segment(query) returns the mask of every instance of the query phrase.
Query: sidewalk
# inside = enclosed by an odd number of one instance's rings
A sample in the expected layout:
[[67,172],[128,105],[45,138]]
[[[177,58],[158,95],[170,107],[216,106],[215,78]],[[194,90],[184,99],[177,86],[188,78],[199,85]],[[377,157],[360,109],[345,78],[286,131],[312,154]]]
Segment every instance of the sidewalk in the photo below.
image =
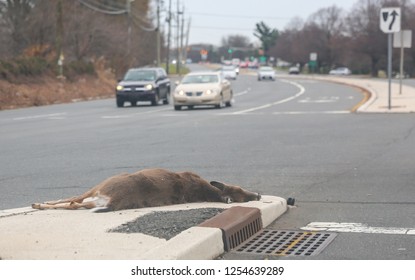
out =
[[333,76],[310,76],[314,79],[328,81],[343,84],[354,86],[362,89],[368,93],[367,100],[357,108],[356,112],[361,113],[415,113],[415,87],[404,85],[402,87],[402,94],[399,94],[399,83],[395,82],[392,82],[391,93],[391,107],[389,110],[389,88],[388,81],[379,79]]
[[35,210],[30,207],[0,211],[0,259],[31,260],[89,260],[124,260],[153,259],[160,260],[193,259],[204,260],[213,259],[224,253],[224,245],[221,228],[193,226],[168,240],[140,233],[128,233],[108,232],[109,230],[150,213],[157,211],[173,211],[203,208],[228,208],[236,206],[259,208],[264,229],[287,210],[287,205],[285,199],[272,196],[263,196],[262,200],[243,203],[224,204],[220,203],[196,203],[118,211],[103,213],[93,213],[88,210]]

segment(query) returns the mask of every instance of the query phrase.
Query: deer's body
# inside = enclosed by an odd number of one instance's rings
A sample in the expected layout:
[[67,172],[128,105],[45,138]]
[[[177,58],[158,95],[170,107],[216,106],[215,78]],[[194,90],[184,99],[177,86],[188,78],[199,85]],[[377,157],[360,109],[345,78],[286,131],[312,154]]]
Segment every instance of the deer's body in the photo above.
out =
[[190,172],[175,173],[164,169],[146,169],[130,174],[125,173],[110,177],[83,194],[75,197],[42,203],[31,204],[34,209],[73,209],[86,208],[90,209],[94,208],[101,211],[115,211],[125,209],[130,209],[178,204],[196,202],[243,202],[261,199],[259,194],[247,191],[237,186],[233,186],[214,181],[210,183],[194,173]]

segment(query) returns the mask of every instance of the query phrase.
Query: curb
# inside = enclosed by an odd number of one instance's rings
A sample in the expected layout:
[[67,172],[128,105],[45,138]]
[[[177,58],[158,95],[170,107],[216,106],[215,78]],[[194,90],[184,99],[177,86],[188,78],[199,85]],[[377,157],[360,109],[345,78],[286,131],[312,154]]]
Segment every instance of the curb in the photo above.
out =
[[[54,259],[67,260],[168,260],[211,260],[217,258],[226,251],[223,229],[218,227],[206,227],[200,226],[205,222],[215,218],[231,209],[234,216],[230,215],[232,223],[238,226],[243,225],[251,218],[244,210],[253,208],[256,213],[256,219],[261,222],[264,229],[287,210],[287,201],[281,197],[263,195],[261,200],[242,203],[225,204],[221,203],[195,203],[125,210],[97,214],[89,211],[55,210],[39,210],[29,207],[0,210],[0,249],[1,247],[0,258],[14,260],[24,259],[35,260],[50,260]],[[108,230],[137,219],[137,218],[153,212],[175,211],[205,208],[213,208],[225,209],[221,213],[197,225],[184,230],[169,240],[142,233],[131,234],[110,232]]]
[[[144,259],[173,260],[209,260],[214,259],[225,253],[225,242],[224,244],[222,229],[210,227],[204,227],[199,225],[199,226],[192,227],[169,240],[164,245],[160,246],[149,252],[141,256]],[[247,204],[241,207],[250,208],[257,208],[260,212],[262,224],[264,228],[271,224],[271,223],[287,211],[287,201],[283,198],[268,196],[263,196],[263,200],[259,201],[244,203]],[[249,217],[239,222],[243,223],[250,218]]]
[[39,211],[36,209],[31,208],[33,207],[23,207],[21,208],[16,208],[12,209],[0,210],[0,218],[12,216],[18,215],[25,214],[32,212]]

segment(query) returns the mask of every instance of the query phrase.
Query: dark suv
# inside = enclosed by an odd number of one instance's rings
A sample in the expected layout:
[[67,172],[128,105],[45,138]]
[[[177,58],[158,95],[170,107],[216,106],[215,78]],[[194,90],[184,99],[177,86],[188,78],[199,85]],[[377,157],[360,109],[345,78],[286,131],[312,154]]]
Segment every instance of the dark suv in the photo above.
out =
[[116,103],[118,107],[123,107],[125,101],[130,102],[132,106],[136,106],[137,101],[150,101],[153,106],[158,105],[160,100],[163,100],[163,104],[169,104],[170,94],[170,81],[164,69],[160,68],[133,68],[128,70],[123,79],[118,84],[116,88]]

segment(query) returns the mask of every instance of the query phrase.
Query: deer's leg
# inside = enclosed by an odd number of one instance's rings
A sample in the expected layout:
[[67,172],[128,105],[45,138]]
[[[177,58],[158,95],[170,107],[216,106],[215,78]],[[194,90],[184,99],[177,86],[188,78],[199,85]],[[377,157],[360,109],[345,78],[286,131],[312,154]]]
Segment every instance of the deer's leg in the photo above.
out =
[[92,192],[90,191],[87,192],[81,195],[68,198],[64,199],[60,199],[55,201],[51,201],[43,202],[46,204],[54,205],[62,203],[69,203],[73,202],[82,203],[84,199],[92,196]]
[[74,201],[70,201],[72,202],[67,202],[51,204],[45,203],[38,203],[32,204],[32,208],[37,209],[43,210],[46,209],[62,209],[75,210],[81,208],[91,209],[97,207],[95,201],[91,201],[83,202],[79,203]]

